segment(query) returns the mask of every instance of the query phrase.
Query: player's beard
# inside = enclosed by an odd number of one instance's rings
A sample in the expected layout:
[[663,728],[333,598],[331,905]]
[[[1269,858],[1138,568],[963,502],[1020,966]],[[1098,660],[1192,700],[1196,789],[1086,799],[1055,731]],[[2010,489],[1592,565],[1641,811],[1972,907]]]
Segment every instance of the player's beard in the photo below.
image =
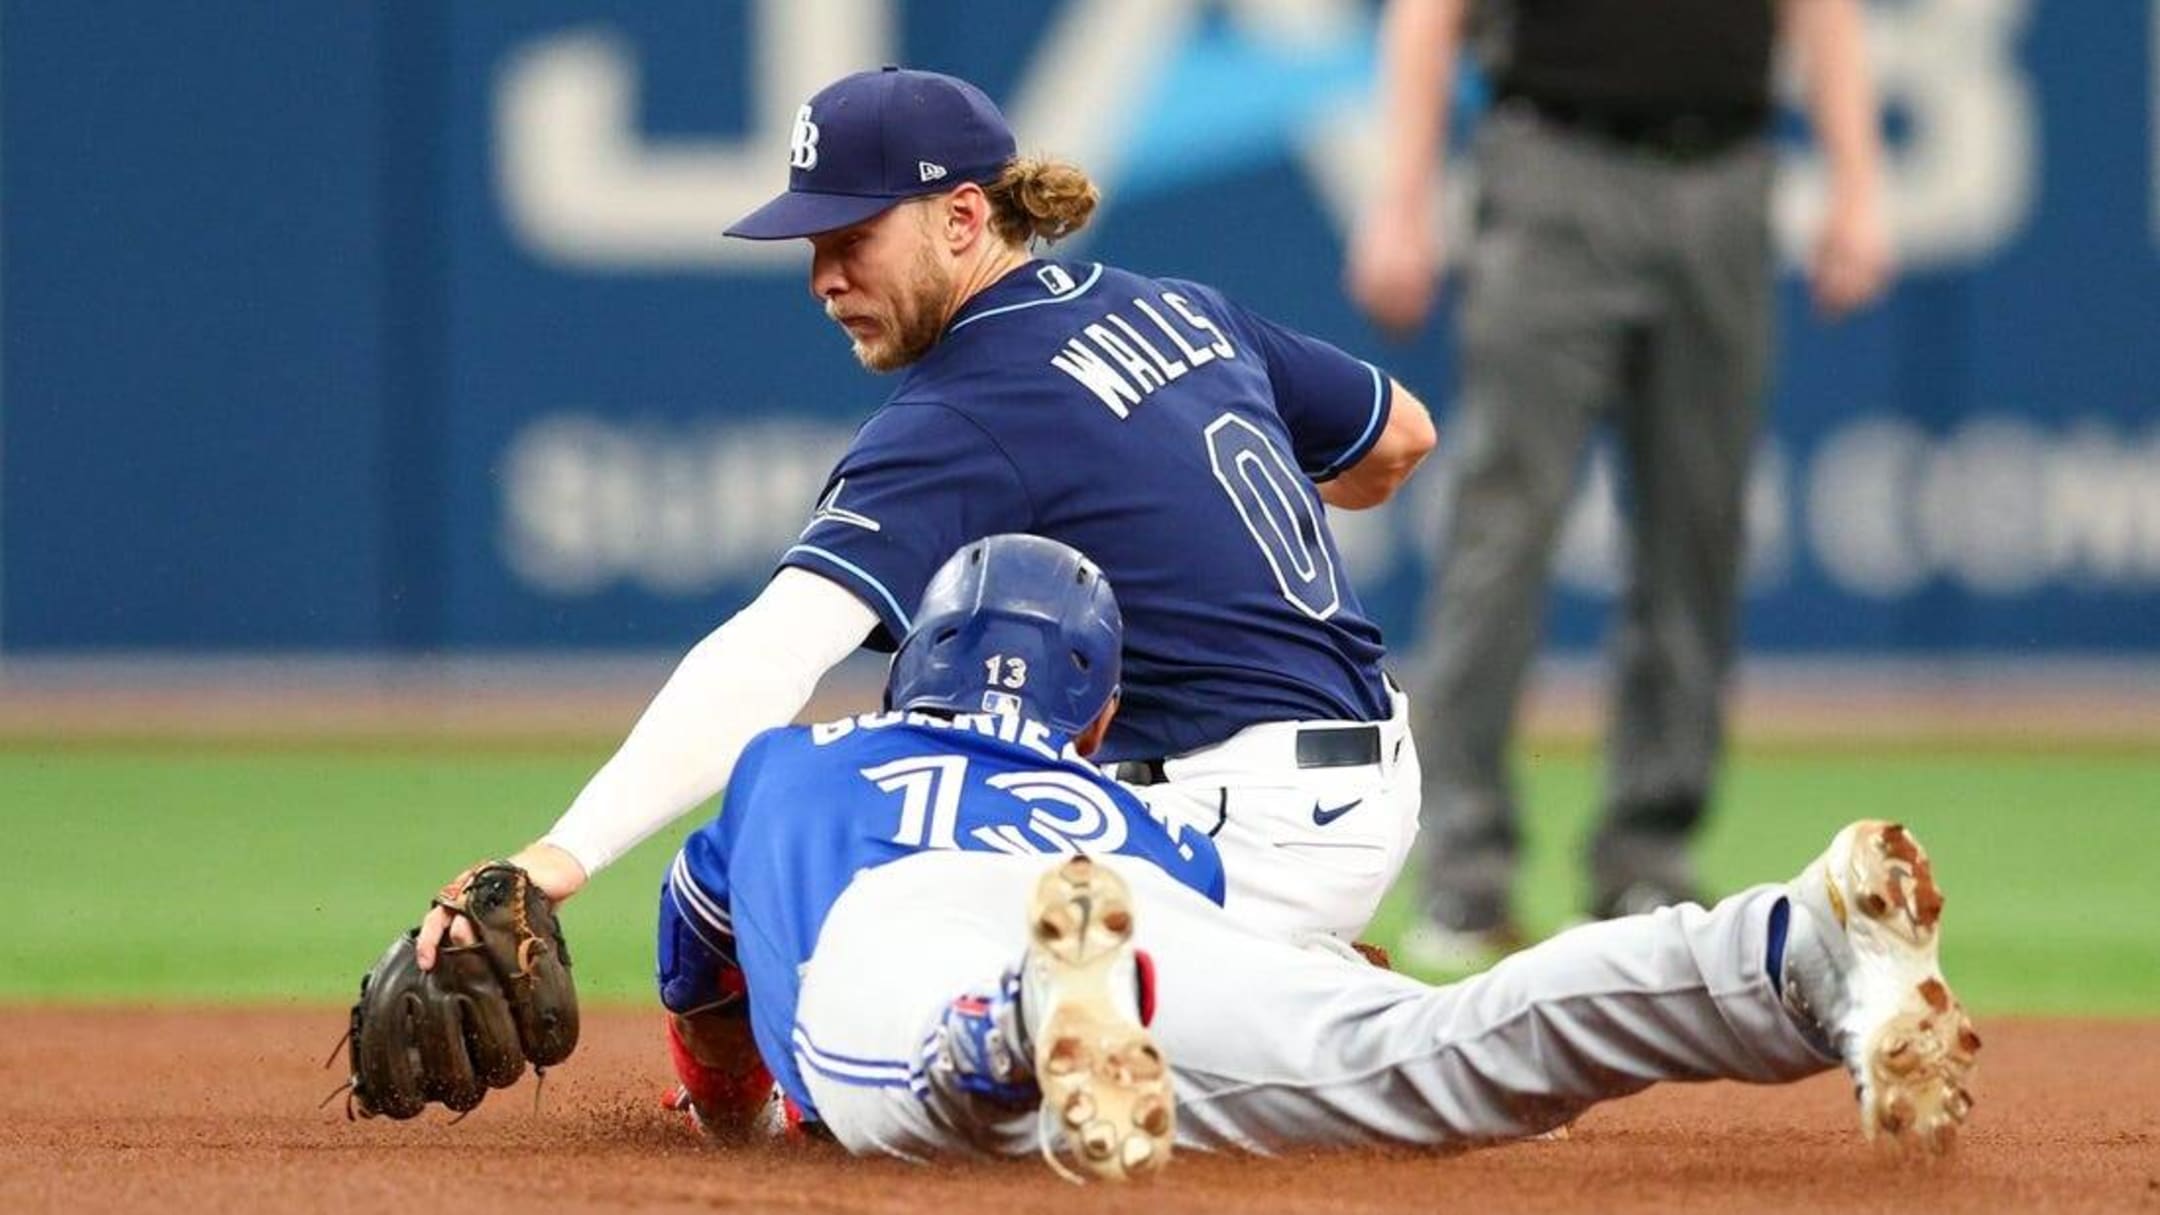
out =
[[918,361],[940,338],[953,288],[953,277],[927,240],[919,245],[888,314],[876,317],[881,328],[869,340],[854,339],[853,354],[866,369],[879,374],[899,369]]

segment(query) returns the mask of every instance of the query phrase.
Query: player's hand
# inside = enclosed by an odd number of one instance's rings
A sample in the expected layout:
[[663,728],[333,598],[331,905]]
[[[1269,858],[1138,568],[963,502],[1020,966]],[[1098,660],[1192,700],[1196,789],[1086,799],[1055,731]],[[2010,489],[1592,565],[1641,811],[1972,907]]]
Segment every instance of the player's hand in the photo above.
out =
[[1374,208],[1354,233],[1345,271],[1344,286],[1351,299],[1375,323],[1395,337],[1407,336],[1425,323],[1440,289],[1443,242],[1425,206],[1384,205]]
[[[508,857],[509,861],[526,872],[535,886],[557,906],[580,889],[589,878],[582,865],[563,850],[552,845],[537,842]],[[471,945],[476,939],[468,922],[439,907],[431,907],[420,926],[415,945],[416,962],[423,971],[433,969],[438,947],[446,941],[454,945]],[[443,892],[446,897],[454,895],[480,866],[476,864],[466,869],[444,886]]]
[[1810,267],[1810,283],[1816,309],[1827,318],[1838,319],[1876,300],[1887,287],[1892,276],[1894,261],[1887,227],[1879,204],[1833,198],[1830,212],[1818,236]]

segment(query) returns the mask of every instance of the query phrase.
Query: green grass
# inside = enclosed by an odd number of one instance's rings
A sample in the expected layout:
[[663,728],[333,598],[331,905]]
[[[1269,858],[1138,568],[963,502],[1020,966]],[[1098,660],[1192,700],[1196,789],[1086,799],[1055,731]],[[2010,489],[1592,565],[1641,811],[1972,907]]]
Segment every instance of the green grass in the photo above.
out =
[[[0,831],[11,863],[0,887],[0,1000],[324,1001],[350,998],[360,974],[392,936],[415,920],[434,885],[471,859],[513,848],[545,827],[605,755],[604,746],[579,750],[320,747],[263,750],[114,744],[0,749]],[[1901,749],[1764,749],[1737,754],[1700,854],[1706,879],[1719,891],[1788,876],[1817,851],[1839,823],[1862,816],[1906,820],[1930,846],[1949,897],[1946,966],[1967,1003],[1984,1012],[2160,1013],[2160,882],[2154,881],[2160,755],[2121,751]],[[659,877],[694,814],[612,868],[566,912],[583,991],[603,1001],[649,999],[650,936]],[[1581,895],[1576,861],[1597,786],[1594,757],[1564,749],[1526,756],[1521,768],[1531,842],[1518,911],[1531,928],[1550,931],[1573,915]],[[1398,892],[1375,927],[1383,944],[1401,929],[1409,901]]]
[[[0,888],[0,922],[24,926],[0,944],[0,998],[242,1000],[350,998],[361,974],[398,932],[416,922],[435,886],[472,860],[513,850],[548,826],[607,753],[599,747],[574,753],[327,748],[263,750],[88,746],[0,752],[0,835],[13,845],[12,875]],[[695,815],[621,860],[566,910],[581,988],[599,998],[640,998],[649,993],[655,901],[661,874]]]
[[[1943,948],[1946,972],[1969,1007],[1988,1012],[2160,1014],[2160,845],[2160,754],[2104,748],[2062,750],[1896,746],[1879,748],[1787,747],[1735,754],[1697,858],[1712,894],[1788,877],[1819,852],[1839,825],[1857,818],[1892,818],[1909,824],[1930,851],[1948,900]],[[1596,803],[1598,776],[1594,755],[1566,751],[1527,757],[1518,767],[1529,842],[1515,909],[1528,929],[1543,934],[1565,926],[1588,900],[1580,860]],[[1400,886],[1375,921],[1375,937],[1388,941],[1401,931],[1413,904]]]

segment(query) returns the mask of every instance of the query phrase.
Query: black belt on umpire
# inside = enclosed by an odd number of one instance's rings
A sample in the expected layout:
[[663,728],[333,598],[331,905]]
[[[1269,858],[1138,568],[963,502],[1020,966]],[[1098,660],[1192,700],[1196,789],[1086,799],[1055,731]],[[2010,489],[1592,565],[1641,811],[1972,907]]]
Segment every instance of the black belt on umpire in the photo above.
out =
[[1665,160],[1682,163],[1709,160],[1763,134],[1768,126],[1768,111],[1750,107],[1673,112],[1650,111],[1502,90],[1500,103],[1525,108],[1550,125]]
[[[1301,769],[1349,767],[1378,764],[1381,757],[1381,737],[1379,724],[1358,725],[1317,725],[1300,727],[1295,740],[1295,763]],[[1116,766],[1114,776],[1127,785],[1148,786],[1167,782],[1163,759],[1125,761]]]

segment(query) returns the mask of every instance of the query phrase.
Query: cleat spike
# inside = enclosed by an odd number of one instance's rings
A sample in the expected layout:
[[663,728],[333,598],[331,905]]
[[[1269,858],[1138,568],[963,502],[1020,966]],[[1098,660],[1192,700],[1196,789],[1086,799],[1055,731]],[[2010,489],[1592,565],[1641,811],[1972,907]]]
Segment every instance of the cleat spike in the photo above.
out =
[[1889,823],[1884,826],[1879,835],[1878,850],[1909,864],[1918,863],[1923,857],[1916,842],[1902,823]]
[[1913,917],[1920,928],[1932,928],[1939,922],[1945,899],[1940,889],[1923,870],[1913,901]]
[[1883,1129],[1896,1133],[1910,1127],[1914,1120],[1914,1104],[1907,1096],[1900,1095],[1891,1099],[1882,1115],[1881,1122]]
[[1947,1011],[1950,1004],[1949,992],[1945,984],[1938,978],[1930,977],[1919,984],[1918,991],[1930,1008],[1939,1013]]
[[1041,1070],[1047,1075],[1062,1076],[1086,1070],[1088,1063],[1086,1046],[1077,1036],[1064,1036],[1055,1041],[1045,1053]]

